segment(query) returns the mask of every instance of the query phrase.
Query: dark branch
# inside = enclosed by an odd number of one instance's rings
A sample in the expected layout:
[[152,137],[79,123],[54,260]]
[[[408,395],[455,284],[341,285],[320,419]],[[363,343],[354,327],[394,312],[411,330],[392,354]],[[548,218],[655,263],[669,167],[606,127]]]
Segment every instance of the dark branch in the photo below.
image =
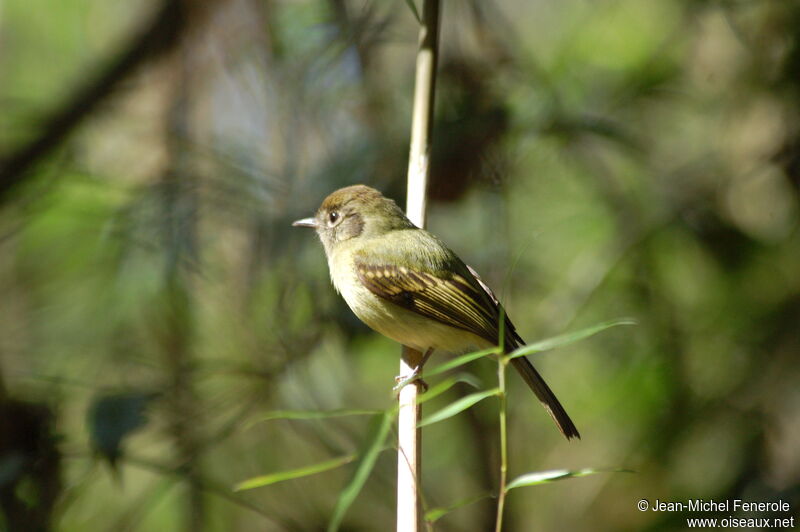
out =
[[165,0],[155,15],[118,55],[108,60],[106,65],[97,75],[81,86],[58,108],[49,116],[42,120],[41,132],[33,139],[0,159],[0,205],[7,200],[9,191],[27,179],[35,165],[50,153],[106,99],[110,96],[116,87],[143,65],[173,50],[180,42],[187,30],[196,20],[196,15],[213,2],[209,1]]

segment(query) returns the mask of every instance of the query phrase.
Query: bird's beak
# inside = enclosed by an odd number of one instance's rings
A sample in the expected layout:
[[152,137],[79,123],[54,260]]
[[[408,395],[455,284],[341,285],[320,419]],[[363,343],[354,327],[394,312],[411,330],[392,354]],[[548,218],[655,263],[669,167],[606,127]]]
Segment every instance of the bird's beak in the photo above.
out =
[[292,223],[292,226],[297,227],[307,227],[316,228],[317,224],[315,218],[306,218],[304,219],[298,220]]

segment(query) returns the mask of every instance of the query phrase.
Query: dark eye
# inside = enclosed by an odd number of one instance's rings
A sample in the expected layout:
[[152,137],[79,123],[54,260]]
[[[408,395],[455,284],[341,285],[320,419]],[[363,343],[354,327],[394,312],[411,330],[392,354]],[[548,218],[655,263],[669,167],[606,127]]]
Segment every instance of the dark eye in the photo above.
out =
[[340,215],[337,211],[333,211],[329,213],[328,220],[328,224],[331,226],[335,225],[339,220],[340,219]]

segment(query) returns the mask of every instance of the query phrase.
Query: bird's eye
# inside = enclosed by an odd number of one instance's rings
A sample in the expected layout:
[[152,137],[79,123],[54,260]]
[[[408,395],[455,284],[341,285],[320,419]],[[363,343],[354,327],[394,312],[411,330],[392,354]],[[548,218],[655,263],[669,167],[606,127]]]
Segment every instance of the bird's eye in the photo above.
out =
[[329,213],[328,220],[328,224],[329,226],[333,226],[337,224],[337,223],[340,219],[340,213],[336,211],[333,211]]

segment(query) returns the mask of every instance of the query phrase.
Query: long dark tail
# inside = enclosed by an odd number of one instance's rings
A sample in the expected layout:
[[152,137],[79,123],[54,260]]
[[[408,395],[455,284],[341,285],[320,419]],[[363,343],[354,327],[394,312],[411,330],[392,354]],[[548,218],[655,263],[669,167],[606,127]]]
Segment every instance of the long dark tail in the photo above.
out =
[[540,375],[527,358],[523,357],[518,357],[511,360],[515,368],[535,394],[555,422],[562,433],[568,439],[575,437],[580,439],[580,434],[572,421],[552,391]]

